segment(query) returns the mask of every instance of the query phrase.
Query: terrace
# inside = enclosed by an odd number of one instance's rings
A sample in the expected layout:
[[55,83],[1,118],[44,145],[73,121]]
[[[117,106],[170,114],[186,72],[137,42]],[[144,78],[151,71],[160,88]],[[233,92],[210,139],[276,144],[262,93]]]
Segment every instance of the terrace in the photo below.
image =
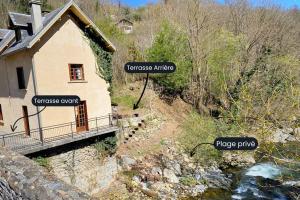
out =
[[117,122],[115,119],[114,121],[111,114],[106,116],[92,118],[88,120],[88,130],[79,132],[76,131],[76,122],[66,123],[52,126],[44,127],[40,129],[30,129],[30,135],[26,135],[24,131],[20,132],[12,133],[8,134],[0,135],[0,145],[4,146],[10,149],[20,153],[24,155],[33,153],[59,146],[93,137],[110,133],[118,131]]

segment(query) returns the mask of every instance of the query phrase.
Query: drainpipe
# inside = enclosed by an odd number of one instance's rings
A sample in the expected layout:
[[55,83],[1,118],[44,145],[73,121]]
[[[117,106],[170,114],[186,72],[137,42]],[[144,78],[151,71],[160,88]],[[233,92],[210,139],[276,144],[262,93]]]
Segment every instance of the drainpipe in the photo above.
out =
[[[8,100],[10,109],[9,111],[10,115],[10,119],[12,115],[11,113],[15,112],[13,111],[13,107],[10,105],[12,105],[11,98],[11,90],[10,85],[9,78],[8,74],[9,76],[8,70],[7,61],[6,57],[3,57],[3,59],[5,66],[6,79],[7,83],[8,95]],[[4,140],[4,136],[3,138],[3,142],[5,142]]]
[[[38,95],[38,91],[36,79],[35,65],[34,58],[32,55],[32,73],[33,81],[34,91],[34,95]],[[41,121],[40,110],[39,106],[36,106],[37,111],[38,115],[37,113],[38,124],[40,136],[40,140],[42,143],[43,145],[44,141],[43,134],[41,126]]]

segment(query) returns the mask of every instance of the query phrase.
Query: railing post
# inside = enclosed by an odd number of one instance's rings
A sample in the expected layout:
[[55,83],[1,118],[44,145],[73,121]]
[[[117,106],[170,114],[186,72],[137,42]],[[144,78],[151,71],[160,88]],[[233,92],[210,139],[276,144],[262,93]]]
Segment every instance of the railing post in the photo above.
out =
[[109,125],[112,126],[112,121],[111,114],[109,114]]
[[96,116],[96,128],[98,134],[98,118]]
[[5,146],[5,141],[4,136],[2,136],[3,142],[3,146]]
[[70,124],[72,138],[74,138],[74,134],[72,125],[72,121]]
[[44,140],[42,128],[39,128],[40,135],[40,139],[42,143],[42,146],[44,144]]

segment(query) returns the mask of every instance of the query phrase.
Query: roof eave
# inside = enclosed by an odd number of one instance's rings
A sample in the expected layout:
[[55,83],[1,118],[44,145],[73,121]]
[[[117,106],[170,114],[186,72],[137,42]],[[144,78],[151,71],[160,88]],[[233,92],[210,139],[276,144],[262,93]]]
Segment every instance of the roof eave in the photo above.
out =
[[15,37],[12,33],[7,40],[6,38],[4,42],[1,46],[0,49],[0,56],[4,55],[5,54],[1,54],[5,51],[5,48],[9,46],[11,42],[15,39]]
[[17,53],[26,49],[29,49],[27,47],[23,47],[16,50],[12,51],[11,51],[1,54],[0,58],[1,57],[4,57],[12,55]]
[[73,6],[77,9],[74,11],[73,9],[73,13],[74,12],[78,11],[80,13],[76,13],[80,15],[81,16],[77,16],[82,18],[81,19],[85,24],[86,26],[91,27],[97,32],[99,36],[103,38],[104,40],[108,45],[107,47],[114,52],[115,50],[116,52],[116,48],[104,34],[89,18],[90,17],[86,16],[84,12],[79,8],[77,4],[73,3],[73,0],[72,2],[72,6]]

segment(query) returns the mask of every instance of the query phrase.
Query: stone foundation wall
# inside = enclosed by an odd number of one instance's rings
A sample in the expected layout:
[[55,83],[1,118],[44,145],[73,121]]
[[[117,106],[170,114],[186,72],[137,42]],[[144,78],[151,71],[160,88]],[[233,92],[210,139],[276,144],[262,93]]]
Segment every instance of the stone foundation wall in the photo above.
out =
[[14,152],[1,147],[0,148],[0,199],[9,199],[15,200],[22,199],[39,200],[53,200],[51,199],[60,200],[70,200],[82,200],[91,199],[90,196],[76,188],[60,180],[53,175],[49,173],[43,168],[33,161],[26,157]]
[[61,179],[67,183],[72,185],[76,187],[90,195],[93,195],[108,187],[113,180],[118,171],[117,161],[115,157],[99,158],[101,156],[93,146],[86,146],[86,147],[78,149],[73,150],[49,157],[51,172]]

